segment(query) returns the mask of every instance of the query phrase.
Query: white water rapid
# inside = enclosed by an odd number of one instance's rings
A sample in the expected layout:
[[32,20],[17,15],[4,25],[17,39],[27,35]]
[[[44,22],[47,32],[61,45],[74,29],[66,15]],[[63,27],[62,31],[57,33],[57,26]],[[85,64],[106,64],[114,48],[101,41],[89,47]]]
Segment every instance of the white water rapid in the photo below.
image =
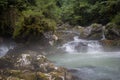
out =
[[87,40],[79,39],[78,37],[74,37],[74,40],[66,43],[61,46],[60,48],[64,51],[66,52],[63,54],[59,54],[59,52],[55,55],[56,54],[48,56],[48,59],[52,61],[58,66],[62,66],[66,67],[72,71],[70,72],[74,73],[72,74],[78,77],[78,80],[120,80],[120,52],[106,52],[104,51],[102,45],[98,42],[100,41],[92,40]]
[[102,47],[99,42],[100,41],[93,40],[89,40],[79,39],[78,36],[75,36],[73,41],[67,43],[62,46],[61,48],[67,52],[68,53],[72,53],[72,54],[85,52],[88,53],[93,53],[102,52]]

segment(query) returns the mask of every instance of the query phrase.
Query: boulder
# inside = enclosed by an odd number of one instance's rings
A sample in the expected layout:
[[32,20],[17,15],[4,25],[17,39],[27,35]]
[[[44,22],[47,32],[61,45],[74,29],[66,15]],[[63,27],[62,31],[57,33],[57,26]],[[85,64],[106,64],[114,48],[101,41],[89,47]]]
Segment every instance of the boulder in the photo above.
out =
[[85,28],[82,32],[83,32],[81,36],[83,38],[87,39],[98,40],[102,39],[103,31],[103,26],[100,24],[95,23]]
[[73,80],[73,76],[67,71],[68,70],[62,67],[58,67],[56,66],[43,55],[40,54],[33,51],[26,51],[18,55],[17,56],[13,54],[11,56],[10,54],[5,56],[1,58],[0,59],[0,79],[5,80]]
[[107,39],[112,40],[116,40],[120,39],[120,26],[113,23],[108,23],[105,28],[105,35]]

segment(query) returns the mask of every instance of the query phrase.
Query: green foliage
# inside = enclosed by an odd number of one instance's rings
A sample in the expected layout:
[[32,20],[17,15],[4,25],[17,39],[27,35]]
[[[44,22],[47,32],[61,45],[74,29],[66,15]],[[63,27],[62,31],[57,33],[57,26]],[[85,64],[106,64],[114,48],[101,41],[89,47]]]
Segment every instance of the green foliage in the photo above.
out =
[[27,3],[30,3],[32,5],[36,5],[36,0],[25,0],[29,2]]
[[7,0],[0,0],[0,9],[3,10],[4,10],[4,9],[7,5]]
[[31,36],[38,36],[41,34],[42,34],[47,31],[54,31],[55,29],[56,23],[61,22],[69,22],[70,24],[77,25],[88,25],[92,23],[99,23],[104,25],[110,22],[120,25],[120,0],[76,0],[78,1],[74,0],[0,0],[0,10],[1,8],[0,17],[0,35],[10,35],[15,37],[13,38],[23,38]]
[[112,22],[118,25],[120,25],[120,13],[118,13],[112,20]]
[[48,19],[42,16],[34,15],[30,15],[29,17],[25,17],[24,20],[22,17],[21,22],[21,23],[16,24],[16,29],[15,27],[14,34],[13,35],[15,39],[25,39],[30,37],[35,38],[36,37],[37,38],[45,32],[49,31],[53,31],[54,32],[56,25],[55,21],[51,19]]
[[84,23],[88,20],[85,18],[89,18],[88,14],[89,16],[88,10],[90,6],[87,2],[81,0],[75,1],[77,0],[71,0],[67,1],[69,0],[64,0],[61,5],[63,5],[59,8],[61,9],[61,13],[60,14],[61,18],[64,22],[68,22],[72,24],[76,24],[74,25],[79,24],[86,24]]
[[106,29],[109,29],[107,30],[112,29],[120,30],[120,25],[118,25],[114,23],[109,23],[106,25]]
[[56,21],[57,19],[57,13],[55,12],[57,7],[56,4],[55,0],[1,0],[0,3],[0,8],[2,9],[0,16],[0,35],[4,35],[5,36],[10,35],[14,37],[15,39],[18,38],[22,38],[20,39],[28,38],[32,36],[32,37],[37,36],[37,37],[44,33],[44,32],[48,31],[52,31],[54,32],[56,25],[55,19]]
[[61,0],[63,1],[58,1],[60,6],[61,11],[60,15],[62,20],[65,22],[70,22],[72,24],[79,25],[77,24],[82,25],[88,25],[92,23],[97,23],[106,24],[112,21],[113,18],[119,13],[120,13],[120,0],[113,0],[115,1],[111,0],[83,0],[85,1],[81,0],[77,0],[79,1],[73,0]]
[[47,18],[56,19],[57,18],[56,14],[56,10],[57,6],[56,5],[56,1],[54,0],[36,0],[36,7],[34,7],[34,10],[42,13],[42,15],[43,15]]
[[15,23],[19,15],[20,13],[21,15],[21,11],[25,10],[27,7],[27,2],[26,4],[25,0],[0,0],[0,11],[1,9],[0,14],[0,36],[12,36],[13,31],[15,26]]
[[[40,37],[43,33],[49,31],[53,31],[54,33],[56,26],[56,21],[55,23],[56,18],[55,9],[56,11],[55,1],[53,0],[35,0],[34,6],[28,6],[28,9],[23,11],[22,10],[23,17],[22,15],[16,23],[16,26],[14,30],[13,37],[16,39],[25,39],[36,38]],[[28,1],[31,2],[31,0]]]
[[28,0],[0,0],[0,9],[3,10],[7,10],[9,8],[14,7],[20,10],[24,10],[27,6],[29,2],[26,1]]

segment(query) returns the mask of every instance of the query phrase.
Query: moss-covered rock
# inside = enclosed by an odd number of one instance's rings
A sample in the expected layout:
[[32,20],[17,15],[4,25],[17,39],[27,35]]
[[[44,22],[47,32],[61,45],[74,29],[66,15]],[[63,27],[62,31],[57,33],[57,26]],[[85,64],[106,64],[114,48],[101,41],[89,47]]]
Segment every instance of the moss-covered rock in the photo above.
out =
[[120,39],[120,25],[117,25],[113,23],[108,23],[105,28],[105,35],[107,39],[112,40],[114,40],[117,39],[115,40]]
[[101,24],[93,23],[95,24],[91,24],[90,26],[84,28],[80,28],[80,37],[87,39],[98,40],[102,39],[103,31],[103,26]]
[[54,33],[56,26],[56,24],[54,20],[46,18],[42,16],[34,15],[30,15],[30,16],[22,18],[22,16],[20,20],[21,21],[18,21],[14,30],[13,37],[16,39],[23,39],[24,40],[25,38],[26,42],[28,40],[35,39],[33,40],[38,39],[39,39],[41,35],[44,35],[42,34],[49,31],[53,31]]
[[[47,59],[44,55],[39,55],[41,54],[30,51],[28,51],[17,55],[12,54],[12,56],[8,55],[4,56],[4,58],[0,58],[0,64],[3,64],[1,65],[0,66],[0,76],[2,79],[3,80],[22,80],[20,79],[25,80],[73,80],[72,77],[72,75],[67,71],[68,70],[62,67],[57,67]],[[16,58],[11,57],[13,56]],[[9,63],[11,64],[8,64]]]
[[6,79],[8,80],[21,80],[21,79],[17,77],[13,77],[11,76]]

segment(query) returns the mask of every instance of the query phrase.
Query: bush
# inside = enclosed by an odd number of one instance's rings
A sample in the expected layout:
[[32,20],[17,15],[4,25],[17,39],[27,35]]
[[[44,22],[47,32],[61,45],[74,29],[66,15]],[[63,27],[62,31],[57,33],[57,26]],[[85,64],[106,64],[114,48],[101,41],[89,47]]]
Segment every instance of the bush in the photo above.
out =
[[120,25],[120,13],[117,13],[119,14],[115,16],[112,20],[112,22],[118,25]]
[[13,34],[14,39],[25,39],[34,38],[34,39],[39,37],[45,32],[49,31],[53,31],[54,33],[56,25],[55,21],[44,17],[43,16],[31,15],[31,16],[23,18],[22,18],[20,23],[15,25],[17,26],[16,27]]

